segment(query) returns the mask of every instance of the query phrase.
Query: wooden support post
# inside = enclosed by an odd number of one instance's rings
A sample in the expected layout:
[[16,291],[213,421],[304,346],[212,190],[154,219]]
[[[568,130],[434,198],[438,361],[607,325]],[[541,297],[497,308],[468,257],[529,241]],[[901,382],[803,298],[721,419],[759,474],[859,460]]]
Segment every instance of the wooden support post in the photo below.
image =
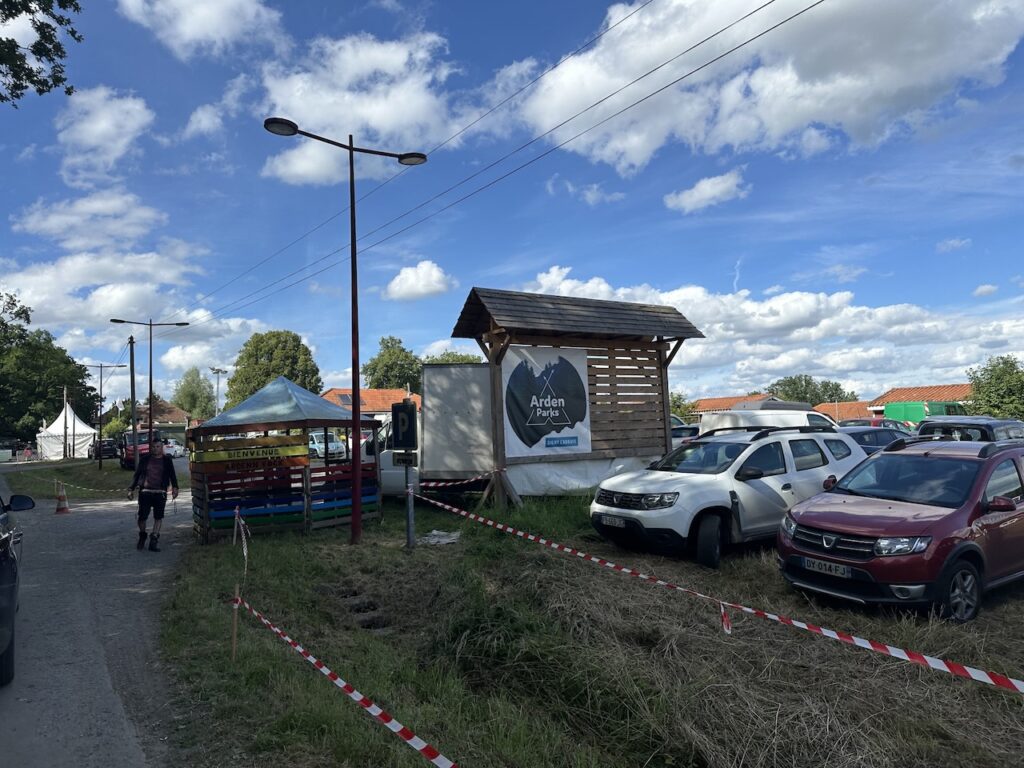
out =
[[240,608],[240,585],[236,581],[234,594],[235,600],[233,604],[231,638],[231,662],[234,663],[236,659],[237,641],[238,616]]
[[659,349],[657,353],[661,380],[661,391],[663,402],[664,432],[665,434],[665,449],[667,453],[672,451],[671,408],[668,373],[668,361],[669,359],[664,350]]
[[500,473],[494,477],[493,494],[496,509],[504,510],[508,496],[503,473],[498,471],[505,469],[505,451],[501,362],[510,343],[510,337],[506,336],[500,341],[493,335],[488,335],[488,357],[490,365],[491,391],[491,417],[493,470]]
[[311,468],[307,465],[302,468],[302,478],[304,509],[304,531],[307,533],[312,530],[313,517],[312,516],[312,498],[311,475]]

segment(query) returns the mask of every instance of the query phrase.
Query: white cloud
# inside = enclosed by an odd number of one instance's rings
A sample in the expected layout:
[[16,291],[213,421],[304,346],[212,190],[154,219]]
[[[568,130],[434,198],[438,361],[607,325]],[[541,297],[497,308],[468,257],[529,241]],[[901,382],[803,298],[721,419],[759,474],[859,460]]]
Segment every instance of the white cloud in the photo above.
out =
[[37,146],[34,142],[26,146],[20,151],[16,157],[16,161],[21,162],[26,162],[31,160],[35,157]]
[[703,178],[690,188],[665,195],[663,199],[667,208],[680,211],[687,214],[734,199],[746,198],[753,185],[743,185],[742,168],[737,168],[723,175]]
[[91,193],[83,197],[47,204],[40,200],[27,208],[20,215],[11,217],[12,230],[51,238],[68,250],[83,250],[120,245],[131,245],[157,227],[166,223],[167,215],[143,204],[137,196],[124,190],[109,189]]
[[555,266],[537,276],[525,290],[565,295],[676,306],[708,338],[685,342],[671,370],[673,383],[692,396],[753,391],[782,376],[803,373],[856,383],[860,395],[873,396],[892,386],[964,380],[966,368],[982,363],[992,353],[1024,355],[1024,322],[1015,306],[982,317],[948,310],[936,311],[914,304],[871,306],[856,303],[852,291],[781,292],[763,299],[754,298],[748,290],[717,294],[697,285],[683,285],[667,291],[645,284],[615,287],[599,276],[583,280],[570,278],[570,267]]
[[[363,33],[339,39],[320,37],[311,42],[306,59],[294,66],[274,64],[265,67],[262,74],[268,113],[290,117],[306,130],[345,141],[351,132],[357,144],[396,152],[425,151],[452,133],[449,99],[442,86],[454,69],[440,58],[447,51],[444,39],[434,34],[418,33],[399,40],[383,41]],[[287,147],[267,160],[261,173],[292,184],[333,184],[347,177],[347,153],[314,141],[278,141],[274,149]],[[357,174],[372,178],[388,178],[400,169],[394,162],[362,155],[357,163]]]
[[786,289],[783,285],[776,284],[767,288],[762,291],[763,295],[768,296],[772,296],[781,293]]
[[322,372],[321,376],[324,386],[324,390],[336,387],[341,388],[348,388],[352,386],[352,368],[349,367],[339,371],[332,371]]
[[837,283],[843,284],[854,282],[862,275],[868,271],[866,268],[858,266],[846,264],[835,264],[828,267],[823,270],[825,277]]
[[226,117],[234,117],[241,110],[244,97],[246,93],[252,85],[252,81],[248,75],[242,74],[229,81],[222,99],[215,103],[201,105],[193,111],[181,137],[186,140],[204,135],[216,136],[224,131],[224,121]]
[[477,355],[482,357],[480,348],[475,344],[466,342],[461,340],[445,339],[440,339],[429,343],[423,347],[420,353],[420,357],[436,356],[446,352],[454,352]]
[[118,162],[134,151],[136,141],[152,124],[155,116],[142,98],[121,94],[106,86],[99,86],[95,88],[77,91],[69,97],[67,108],[58,115],[56,122],[59,143],[64,153],[60,176],[68,185],[76,187],[90,187],[99,182],[109,181]]
[[198,54],[222,55],[243,44],[260,43],[272,45],[276,50],[284,50],[288,44],[288,39],[281,26],[281,13],[268,7],[260,0],[118,0],[119,11],[127,18],[150,30],[181,60],[187,60]]
[[600,183],[593,183],[581,186],[561,177],[556,172],[545,184],[545,188],[548,194],[554,196],[563,190],[570,196],[581,200],[591,207],[595,207],[600,204],[619,201],[625,198],[625,194],[621,192],[605,192]]
[[991,284],[980,284],[972,291],[972,296],[977,297],[982,297],[992,295],[998,291],[998,286]]
[[[624,175],[638,172],[665,144],[680,143],[703,153],[789,150],[802,155],[814,154],[841,143],[869,146],[929,124],[964,102],[962,88],[989,88],[1003,81],[1005,64],[1024,31],[1024,6],[1016,2],[970,0],[939,6],[930,0],[863,0],[853,3],[825,3],[566,146],[593,161],[608,163]],[[734,20],[749,9],[736,2],[707,3],[700,0],[665,0],[645,8],[583,53],[565,61],[524,98],[517,114],[533,132],[543,132]],[[773,5],[553,133],[550,142],[561,142],[793,13],[792,3]],[[608,7],[604,28],[620,18],[631,6],[617,3]]]
[[6,22],[0,22],[0,38],[13,38],[18,45],[23,48],[27,48],[38,38],[32,26],[32,17],[28,14],[22,14]]
[[428,260],[422,260],[414,267],[405,267],[393,278],[384,291],[384,297],[393,300],[412,300],[440,294],[452,289],[458,286],[458,282],[444,271],[435,262]]
[[936,251],[942,253],[946,253],[961,249],[970,247],[972,243],[971,238],[951,238],[936,243]]

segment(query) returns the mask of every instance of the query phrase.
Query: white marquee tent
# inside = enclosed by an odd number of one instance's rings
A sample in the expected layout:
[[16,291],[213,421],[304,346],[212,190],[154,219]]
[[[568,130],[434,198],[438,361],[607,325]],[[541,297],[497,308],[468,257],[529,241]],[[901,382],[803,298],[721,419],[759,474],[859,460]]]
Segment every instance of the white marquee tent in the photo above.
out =
[[96,430],[78,418],[70,404],[65,404],[64,408],[51,425],[40,431],[37,436],[39,458],[49,460],[58,460],[64,458],[65,433],[67,441],[68,456],[74,458],[88,458],[88,449],[96,437]]

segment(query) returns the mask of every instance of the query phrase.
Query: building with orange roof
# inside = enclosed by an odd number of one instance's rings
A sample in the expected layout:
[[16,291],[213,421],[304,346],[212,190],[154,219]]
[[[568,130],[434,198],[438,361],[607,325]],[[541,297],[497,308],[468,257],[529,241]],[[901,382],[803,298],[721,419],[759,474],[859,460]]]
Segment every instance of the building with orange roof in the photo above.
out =
[[876,415],[869,407],[869,401],[851,401],[847,402],[826,402],[820,403],[814,406],[814,410],[824,414],[832,418],[837,422],[842,420],[849,419],[870,418]]
[[701,415],[707,413],[715,413],[732,409],[735,405],[745,402],[754,402],[767,399],[769,395],[757,393],[722,397],[701,398],[694,401],[694,414]]
[[[376,418],[386,415],[390,417],[392,404],[401,403],[407,394],[405,389],[380,389],[360,388],[360,403],[361,411],[364,416]],[[320,396],[334,404],[346,408],[352,408],[352,388],[330,388]],[[421,395],[415,393],[410,395],[418,410],[422,409]]]

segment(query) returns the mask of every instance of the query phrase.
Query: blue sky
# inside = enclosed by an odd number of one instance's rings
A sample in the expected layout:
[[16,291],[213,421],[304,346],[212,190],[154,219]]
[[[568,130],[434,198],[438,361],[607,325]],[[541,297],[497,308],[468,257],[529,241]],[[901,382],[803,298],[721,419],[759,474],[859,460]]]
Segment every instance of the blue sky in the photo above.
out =
[[[264,116],[287,116],[309,131],[393,151],[429,151],[554,64],[560,65],[507,104],[359,203],[362,359],[366,360],[382,335],[399,335],[416,353],[474,346],[448,338],[468,290],[474,285],[673,304],[707,334],[707,341],[686,344],[671,370],[672,387],[692,396],[749,392],[783,375],[802,373],[835,378],[869,398],[891,386],[959,381],[990,354],[1024,354],[1022,231],[1024,219],[1024,98],[1024,2],[828,1],[490,187],[384,242],[378,241],[553,147],[808,5],[780,0],[395,225],[376,230],[757,7],[757,3],[668,0],[612,5],[594,2],[271,2],[267,0],[96,0],[77,19],[86,42],[70,46],[69,75],[77,94],[30,95],[0,114],[0,201],[0,286],[19,292],[36,317],[81,362],[114,362],[126,336],[108,317],[187,319],[194,325],[157,339],[157,388],[169,396],[176,378],[190,365],[229,367],[252,331],[294,329],[311,344],[327,385],[349,383],[348,262],[309,277],[348,253],[347,214],[347,171],[347,154],[306,140],[274,137],[261,128]],[[357,160],[358,194],[367,194],[402,168],[361,155]],[[115,398],[127,394],[128,376],[113,374],[106,388]],[[593,46],[565,59],[589,38],[608,30]],[[25,36],[23,19],[2,34]]]

